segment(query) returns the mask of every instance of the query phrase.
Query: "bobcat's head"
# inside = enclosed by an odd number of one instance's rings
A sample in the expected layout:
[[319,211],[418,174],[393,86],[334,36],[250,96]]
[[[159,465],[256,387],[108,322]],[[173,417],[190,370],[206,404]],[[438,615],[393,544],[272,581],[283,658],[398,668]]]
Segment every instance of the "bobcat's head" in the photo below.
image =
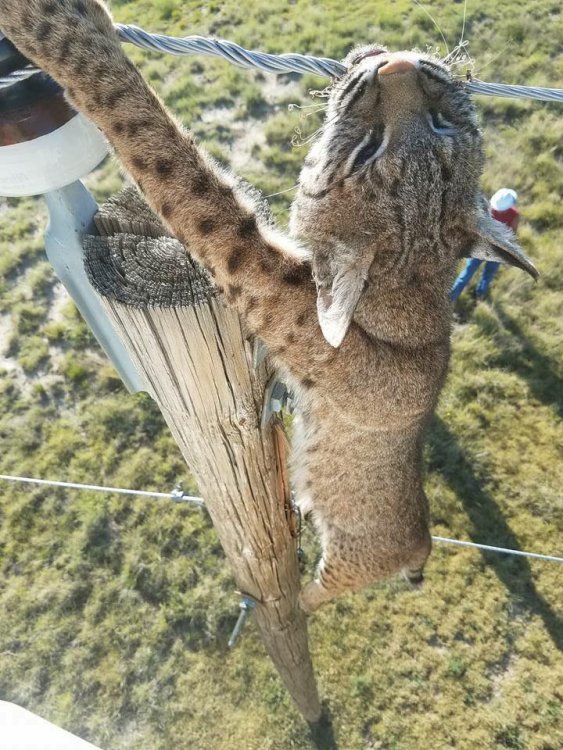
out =
[[344,335],[370,272],[400,273],[413,264],[448,264],[452,269],[461,255],[476,252],[480,256],[511,263],[535,274],[535,270],[506,229],[490,218],[478,184],[483,165],[482,139],[473,104],[461,81],[455,81],[447,65],[433,57],[417,52],[389,53],[384,47],[370,46],[355,50],[346,58],[347,72],[334,85],[329,100],[325,123],[305,162],[291,219],[292,234],[306,241],[319,261],[315,270],[319,289],[319,317],[326,339],[338,346]]

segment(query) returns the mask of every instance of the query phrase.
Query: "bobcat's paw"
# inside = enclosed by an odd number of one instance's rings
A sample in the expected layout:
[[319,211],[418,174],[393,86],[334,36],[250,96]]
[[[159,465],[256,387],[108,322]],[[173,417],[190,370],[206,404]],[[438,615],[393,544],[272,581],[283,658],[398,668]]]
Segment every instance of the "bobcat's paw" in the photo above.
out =
[[424,582],[424,576],[422,570],[414,570],[403,568],[401,572],[404,578],[412,590],[419,591],[422,589]]
[[316,580],[307,584],[300,593],[298,601],[301,608],[306,614],[312,614],[320,606],[332,597],[323,586]]

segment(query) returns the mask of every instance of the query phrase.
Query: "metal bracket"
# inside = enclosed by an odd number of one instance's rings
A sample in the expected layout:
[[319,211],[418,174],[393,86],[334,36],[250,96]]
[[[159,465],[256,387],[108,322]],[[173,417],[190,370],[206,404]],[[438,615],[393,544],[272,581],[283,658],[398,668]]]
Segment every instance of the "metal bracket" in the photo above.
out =
[[281,382],[276,374],[273,374],[267,384],[264,395],[264,399],[262,412],[261,425],[263,428],[267,425],[274,413],[279,413],[287,403],[288,397],[288,390],[284,383]]
[[205,505],[203,498],[187,495],[180,486],[176,486],[172,491],[170,495],[171,500],[176,503],[186,503],[194,505],[198,507],[204,507]]
[[45,235],[45,245],[47,256],[57,276],[69,293],[89,327],[115,367],[127,388],[132,393],[147,389],[122,341],[119,337],[87,277],[83,259],[84,253],[81,242],[81,234],[92,228],[94,212],[98,209],[94,199],[82,184],[78,181],[68,186],[45,194],[45,198],[49,211],[49,222]]
[[268,354],[267,348],[263,342],[258,338],[253,339],[253,367],[256,369],[263,363],[266,358]]

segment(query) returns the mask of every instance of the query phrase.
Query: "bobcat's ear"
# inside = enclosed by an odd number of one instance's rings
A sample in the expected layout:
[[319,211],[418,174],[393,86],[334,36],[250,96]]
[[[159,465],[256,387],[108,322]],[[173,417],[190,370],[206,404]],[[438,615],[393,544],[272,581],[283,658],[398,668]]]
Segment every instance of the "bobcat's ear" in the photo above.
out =
[[539,273],[533,264],[520,247],[512,230],[507,226],[491,217],[486,210],[480,210],[471,224],[470,229],[474,235],[474,241],[465,254],[469,256],[482,260],[494,261],[515,266],[529,273],[534,279],[538,279]]
[[349,266],[340,270],[334,278],[331,288],[319,287],[317,301],[317,310],[319,323],[324,337],[329,344],[336,348],[340,346],[346,334],[352,319],[354,312],[365,286],[367,275],[362,269],[356,266]]

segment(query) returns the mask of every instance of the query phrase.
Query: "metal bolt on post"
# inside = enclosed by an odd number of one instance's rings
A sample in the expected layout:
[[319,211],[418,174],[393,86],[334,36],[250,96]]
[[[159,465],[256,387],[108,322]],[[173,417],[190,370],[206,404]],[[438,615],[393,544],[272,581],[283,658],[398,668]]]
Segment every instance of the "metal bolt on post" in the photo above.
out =
[[256,605],[256,600],[248,595],[243,595],[239,605],[241,610],[238,618],[228,643],[229,648],[233,648],[239,639],[247,619],[249,615]]

